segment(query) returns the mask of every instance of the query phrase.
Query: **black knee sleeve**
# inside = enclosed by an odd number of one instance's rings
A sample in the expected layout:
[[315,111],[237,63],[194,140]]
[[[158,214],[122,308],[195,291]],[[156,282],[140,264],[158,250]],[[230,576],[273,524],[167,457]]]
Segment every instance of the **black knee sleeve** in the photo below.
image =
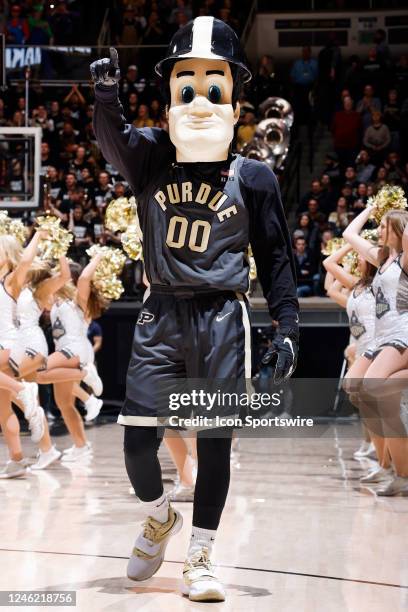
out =
[[163,437],[163,433],[155,427],[147,427],[125,426],[124,437],[124,452],[126,469],[130,480],[137,496],[143,501],[152,501],[160,497],[163,493],[163,489],[160,464],[158,458],[158,451]]

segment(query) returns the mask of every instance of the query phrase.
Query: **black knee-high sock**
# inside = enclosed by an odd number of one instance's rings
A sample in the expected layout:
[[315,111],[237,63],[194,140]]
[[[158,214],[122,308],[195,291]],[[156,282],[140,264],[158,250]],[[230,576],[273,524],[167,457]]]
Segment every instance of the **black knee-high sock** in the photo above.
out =
[[129,478],[137,496],[143,501],[147,502],[157,500],[163,493],[163,488],[161,470],[160,464],[158,458],[158,452],[163,436],[163,432],[159,429],[155,427],[147,427],[125,426],[124,439],[124,450],[126,470]]
[[230,462],[231,438],[213,438],[201,437],[198,433],[197,442],[198,470],[195,490],[193,514],[193,526],[213,530],[217,529],[225,503],[227,497],[230,479]]

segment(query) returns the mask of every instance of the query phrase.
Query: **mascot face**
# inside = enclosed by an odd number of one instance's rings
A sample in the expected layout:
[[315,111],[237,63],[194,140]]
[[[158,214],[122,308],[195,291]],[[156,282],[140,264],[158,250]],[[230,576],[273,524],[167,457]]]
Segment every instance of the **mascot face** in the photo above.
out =
[[239,104],[233,109],[231,101],[233,86],[233,81],[229,64],[224,60],[190,59],[177,61],[172,70],[170,78],[171,105],[168,113],[170,138],[176,149],[177,162],[207,162],[227,160],[229,147],[233,137],[234,126],[239,118]]

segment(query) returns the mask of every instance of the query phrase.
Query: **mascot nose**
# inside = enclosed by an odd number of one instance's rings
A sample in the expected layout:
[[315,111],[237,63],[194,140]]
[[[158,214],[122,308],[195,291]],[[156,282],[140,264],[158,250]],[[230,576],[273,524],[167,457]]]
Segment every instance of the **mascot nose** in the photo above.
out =
[[189,105],[189,113],[196,117],[202,117],[202,118],[210,116],[213,114],[212,106],[213,106],[211,102],[204,96],[198,94]]

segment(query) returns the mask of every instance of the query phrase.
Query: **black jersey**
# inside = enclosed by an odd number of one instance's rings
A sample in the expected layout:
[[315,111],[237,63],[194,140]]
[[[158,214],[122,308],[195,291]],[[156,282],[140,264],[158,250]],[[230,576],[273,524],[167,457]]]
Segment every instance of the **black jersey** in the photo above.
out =
[[138,213],[143,235],[143,245],[146,273],[150,283],[171,289],[187,288],[199,291],[230,290],[246,293],[248,286],[248,264],[246,256],[247,246],[251,243],[261,284],[272,316],[282,325],[296,327],[298,306],[293,258],[289,235],[275,175],[263,163],[231,155],[223,162],[184,163],[176,162],[176,152],[167,132],[158,128],[137,128],[126,123],[117,93],[117,86],[110,87],[98,85],[95,88],[94,129],[104,157],[125,177],[138,201]]

